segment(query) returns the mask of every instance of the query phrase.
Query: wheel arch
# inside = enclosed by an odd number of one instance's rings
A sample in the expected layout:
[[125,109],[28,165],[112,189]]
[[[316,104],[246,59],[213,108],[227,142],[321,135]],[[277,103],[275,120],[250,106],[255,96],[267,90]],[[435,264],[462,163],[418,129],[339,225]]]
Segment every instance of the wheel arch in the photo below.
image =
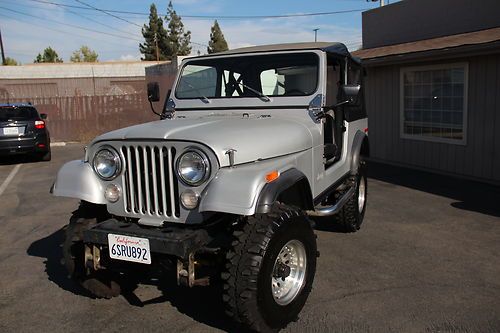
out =
[[265,185],[258,196],[255,213],[269,213],[272,209],[273,205],[278,201],[284,204],[297,207],[304,210],[314,209],[311,188],[309,182],[306,176],[300,171],[298,169],[292,168],[282,173],[278,179]]
[[368,136],[364,133],[360,131],[357,131],[354,138],[352,148],[352,157],[351,161],[350,170],[351,174],[353,175],[357,174],[361,157],[361,156],[366,157],[370,157],[370,150]]

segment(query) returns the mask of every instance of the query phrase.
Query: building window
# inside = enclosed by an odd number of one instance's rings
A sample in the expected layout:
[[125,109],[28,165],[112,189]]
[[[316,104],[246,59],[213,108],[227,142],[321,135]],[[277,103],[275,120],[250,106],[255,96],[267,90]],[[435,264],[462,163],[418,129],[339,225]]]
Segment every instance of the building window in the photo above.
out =
[[467,85],[468,67],[466,63],[453,64],[406,68],[401,69],[401,137],[408,138],[462,144],[466,142]]

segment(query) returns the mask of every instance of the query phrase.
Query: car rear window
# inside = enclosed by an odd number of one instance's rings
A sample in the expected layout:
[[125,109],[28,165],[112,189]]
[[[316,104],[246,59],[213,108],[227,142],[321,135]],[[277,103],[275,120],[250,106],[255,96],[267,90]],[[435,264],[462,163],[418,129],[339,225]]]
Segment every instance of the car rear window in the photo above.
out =
[[8,107],[2,106],[4,107],[0,107],[0,121],[19,120],[34,120],[38,118],[38,114],[36,110],[32,107],[26,107],[22,106],[18,107],[14,106],[6,106]]

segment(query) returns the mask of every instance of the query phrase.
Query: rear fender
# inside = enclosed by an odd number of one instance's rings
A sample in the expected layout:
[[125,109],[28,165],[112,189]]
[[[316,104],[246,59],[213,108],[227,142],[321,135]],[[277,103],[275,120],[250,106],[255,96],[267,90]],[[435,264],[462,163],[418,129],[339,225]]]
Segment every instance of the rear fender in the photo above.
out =
[[352,156],[350,168],[351,175],[356,175],[358,171],[360,163],[361,157],[369,157],[369,145],[368,136],[364,133],[358,130],[355,135],[353,142],[352,149]]
[[97,204],[106,204],[106,202],[102,185],[89,164],[80,160],[73,160],[63,165],[59,171],[52,189],[53,196],[69,197],[78,199]]

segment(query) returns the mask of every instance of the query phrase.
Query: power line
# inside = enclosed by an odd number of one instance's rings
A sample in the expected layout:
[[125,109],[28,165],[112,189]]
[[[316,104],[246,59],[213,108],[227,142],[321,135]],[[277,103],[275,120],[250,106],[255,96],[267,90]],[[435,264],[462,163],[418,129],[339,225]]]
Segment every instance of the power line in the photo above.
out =
[[[33,9],[37,9],[37,11],[44,11],[54,13],[54,7],[58,7],[65,11],[72,13],[79,13],[83,16],[81,13],[89,13],[90,8],[84,8],[85,10],[80,11],[77,7],[74,12],[67,9],[72,7],[66,7],[60,4],[49,4],[45,5],[44,3],[35,3],[31,4],[25,3],[21,3],[16,0],[0,0],[0,3],[4,3],[4,5],[9,5],[13,6]],[[98,12],[92,12],[92,16],[98,18],[108,16],[107,14]],[[132,18],[136,19],[140,17],[137,15],[130,15],[126,16],[120,16],[126,18]],[[31,1],[29,0],[23,0],[26,1]]]
[[97,11],[103,12],[104,13],[110,16],[125,22],[136,26],[140,28],[142,28],[142,26],[137,24],[134,22],[127,20],[116,15],[112,14],[105,10],[103,10],[88,4],[80,0],[75,0],[75,1],[84,5]]
[[[85,5],[97,11],[99,11],[118,19],[128,23],[136,26],[142,29],[142,26],[139,25],[133,22],[127,20],[107,12],[110,12],[107,10],[100,9],[96,7],[89,5],[84,2],[80,0],[74,0],[77,2]],[[192,44],[208,47],[208,45],[201,43],[191,41],[190,43]]]
[[[29,14],[18,11],[4,7],[0,6],[0,8],[12,11],[18,13],[22,15],[31,16],[36,18],[41,19],[52,21],[59,24],[66,25],[76,28],[86,30],[93,32],[100,33],[126,39],[131,39],[136,41],[143,42],[143,40],[138,39],[114,34],[100,31],[77,26],[54,20],[47,19],[39,17]],[[87,19],[108,27],[116,31],[120,31],[125,33],[129,33],[104,24],[80,14],[70,10],[64,8],[64,10]],[[75,7],[75,6],[59,4],[59,3],[45,1],[39,0],[28,0],[31,1],[46,3],[56,6],[62,7]],[[190,41],[191,44],[197,45],[205,47],[208,47],[208,45],[200,42]],[[92,10],[93,9],[77,6],[84,9]]]
[[[56,29],[45,26],[47,25],[37,24],[31,21],[22,20],[22,19],[6,15],[4,13],[0,13],[0,17],[1,16],[11,19],[18,20],[21,22],[31,25],[35,26],[40,27],[47,30],[63,34],[72,35],[70,36],[76,37],[74,36],[80,37],[86,39],[93,39],[99,41],[104,41],[104,40],[93,37],[78,34],[71,32]],[[133,48],[129,46],[126,46],[122,43],[111,41],[106,40],[105,42],[107,43],[119,45],[119,46],[129,48],[127,49],[131,49]],[[135,49],[136,49],[136,47],[132,47]]]
[[[295,14],[267,15],[220,15],[216,16],[212,15],[194,15],[178,14],[183,18],[205,19],[209,19],[211,20],[215,19],[219,20],[228,19],[257,19],[282,18],[305,17],[323,16],[340,14],[360,12],[373,8],[369,7],[368,8],[345,10],[337,11],[319,12]],[[136,15],[144,15],[149,16],[149,13],[141,12],[126,11],[106,9],[91,7],[102,12],[107,13],[129,14]],[[81,6],[69,5],[50,1],[42,0],[28,0],[34,2],[58,5],[66,7],[77,8],[79,9],[90,10],[91,8]],[[74,0],[80,3],[83,3],[78,0]],[[165,14],[159,14],[162,15],[167,15]]]
[[1,9],[7,10],[21,15],[27,16],[46,21],[52,22],[63,25],[83,30],[101,34],[124,39],[137,41],[141,42],[143,41],[132,37],[115,34],[101,31],[87,28],[76,25],[71,24],[62,22],[56,20],[44,18],[19,11],[0,6],[0,10]]
[[130,32],[122,30],[117,29],[114,27],[107,24],[101,22],[92,18],[88,17],[77,12],[60,6],[61,5],[55,5],[57,6],[68,12],[72,14],[83,18],[92,22],[96,23],[100,25],[111,29],[115,31],[127,34],[131,33]]

